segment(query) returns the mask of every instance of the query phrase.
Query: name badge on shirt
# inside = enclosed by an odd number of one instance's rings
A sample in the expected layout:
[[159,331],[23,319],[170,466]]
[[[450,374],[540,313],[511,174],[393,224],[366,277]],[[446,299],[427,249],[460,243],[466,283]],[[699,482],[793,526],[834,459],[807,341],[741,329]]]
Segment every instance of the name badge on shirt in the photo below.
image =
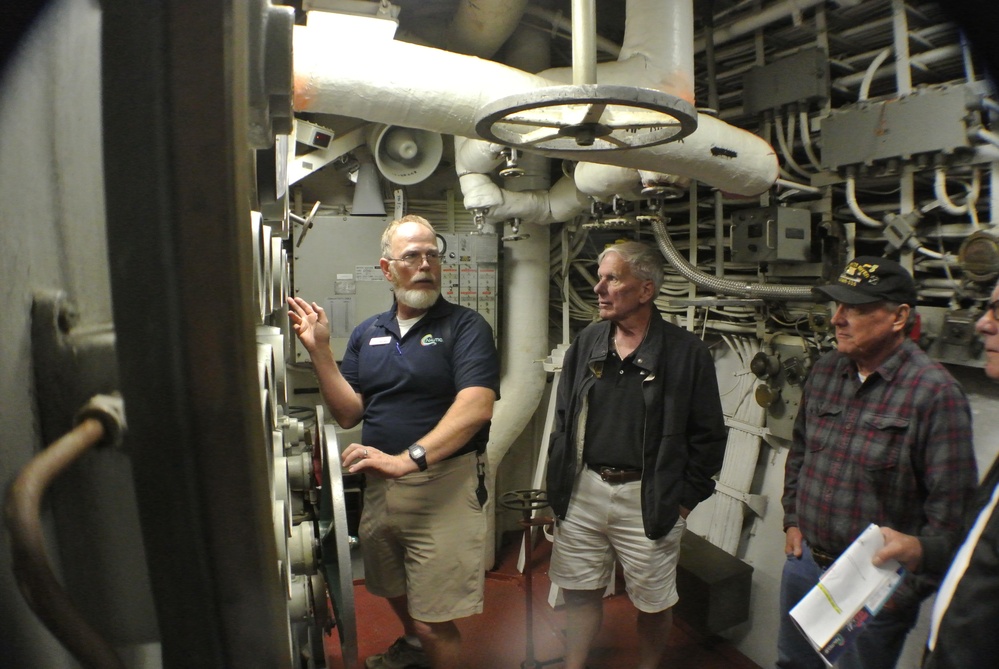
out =
[[374,337],[370,339],[369,344],[371,346],[376,346],[389,344],[392,340],[392,336],[382,336],[380,337]]

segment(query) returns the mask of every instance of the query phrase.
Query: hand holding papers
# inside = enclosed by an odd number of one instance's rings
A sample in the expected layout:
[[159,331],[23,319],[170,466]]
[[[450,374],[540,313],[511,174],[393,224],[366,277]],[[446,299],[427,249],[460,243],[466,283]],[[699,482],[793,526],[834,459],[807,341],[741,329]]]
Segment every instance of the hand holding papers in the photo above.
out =
[[865,622],[878,613],[899,583],[904,570],[894,559],[879,567],[873,566],[872,557],[885,544],[879,527],[872,523],[829,568],[821,577],[819,582],[790,612],[791,617],[828,666],[832,664],[859,633]]

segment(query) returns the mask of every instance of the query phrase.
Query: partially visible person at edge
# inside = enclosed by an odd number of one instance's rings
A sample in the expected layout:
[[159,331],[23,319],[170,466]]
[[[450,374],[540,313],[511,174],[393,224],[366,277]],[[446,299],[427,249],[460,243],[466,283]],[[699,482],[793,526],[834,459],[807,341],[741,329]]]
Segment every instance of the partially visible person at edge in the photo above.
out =
[[601,321],[585,327],[568,349],[558,390],[555,428],[550,443],[546,486],[556,521],[549,577],[563,591],[567,611],[566,669],[582,669],[602,620],[602,594],[614,575],[615,559],[622,565],[628,596],[638,611],[639,669],[658,668],[672,624],[672,608],[678,600],[675,584],[678,555],[687,513],[714,491],[713,475],[721,469],[726,435],[714,364],[707,346],[697,336],[665,321],[653,304],[663,280],[663,259],[657,251],[635,241],[609,247],[599,255],[597,294]]
[[348,429],[363,420],[361,443],[352,443],[342,451],[342,464],[353,473],[366,473],[365,501],[359,531],[367,590],[388,599],[405,632],[386,652],[366,658],[367,669],[435,668],[454,669],[465,666],[461,659],[461,639],[455,620],[483,611],[485,537],[486,533],[484,471],[478,460],[487,442],[493,407],[499,391],[499,366],[491,328],[478,313],[442,299],[440,258],[434,229],[426,219],[411,215],[392,222],[382,235],[380,267],[395,292],[391,310],[368,319],[354,329],[339,367],[330,349],[328,319],[322,308],[299,298],[289,298],[289,314],[294,330],[311,357],[323,398],[339,425]]
[[[996,511],[999,500],[999,457],[997,457],[979,487],[972,510],[966,515],[960,543],[948,541],[945,535],[906,535],[890,527],[881,527],[886,544],[875,556],[874,562],[879,565],[890,559],[899,560],[910,572],[944,575],[932,609],[930,631],[923,662],[924,669],[963,669],[993,665],[999,661],[999,515]],[[976,323],[976,330],[983,338],[987,360],[985,370],[989,378],[999,381],[999,283],[993,291],[985,313]]]
[[[836,282],[814,289],[837,304],[832,319],[838,348],[821,357],[812,368],[804,386],[786,462],[783,498],[786,558],[781,583],[777,666],[783,669],[824,669],[825,664],[789,618],[788,612],[818,581],[821,574],[869,524],[890,525],[916,535],[951,537],[958,529],[977,482],[969,403],[959,383],[938,363],[932,360],[907,336],[915,319],[916,291],[912,275],[897,262],[881,257],[857,257],[845,267]],[[936,589],[937,580],[907,573],[894,594],[837,662],[839,669],[887,669],[895,667],[906,637],[917,620],[921,602]]]

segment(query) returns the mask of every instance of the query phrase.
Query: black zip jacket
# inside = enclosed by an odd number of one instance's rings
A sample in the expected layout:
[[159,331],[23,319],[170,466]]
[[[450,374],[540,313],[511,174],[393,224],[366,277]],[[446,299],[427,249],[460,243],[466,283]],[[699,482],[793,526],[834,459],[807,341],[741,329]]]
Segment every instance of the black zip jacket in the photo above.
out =
[[[942,618],[934,651],[925,658],[924,669],[964,669],[972,667],[991,666],[999,656],[999,534],[999,508],[992,513],[970,557],[968,567],[957,584],[947,609]],[[924,552],[923,569],[932,574],[944,574],[958,545],[947,546],[935,537],[927,538],[920,537]],[[967,531],[975,522],[981,509],[989,502],[994,491],[999,484],[999,458],[997,458],[984,479],[977,493],[973,512],[967,516]]]
[[[642,482],[642,515],[646,536],[653,540],[665,536],[677,522],[680,505],[690,510],[712,494],[715,484],[712,477],[720,471],[724,455],[726,432],[713,360],[707,347],[697,336],[665,321],[655,309],[646,338],[634,353],[634,364],[649,372],[642,384],[646,412]],[[555,426],[548,445],[547,492],[554,514],[561,519],[565,519],[575,479],[582,466],[582,440],[576,432],[585,428],[585,411],[599,411],[600,407],[588,407],[587,397],[591,386],[609,354],[611,322],[603,321],[586,326],[566,352],[557,398]]]

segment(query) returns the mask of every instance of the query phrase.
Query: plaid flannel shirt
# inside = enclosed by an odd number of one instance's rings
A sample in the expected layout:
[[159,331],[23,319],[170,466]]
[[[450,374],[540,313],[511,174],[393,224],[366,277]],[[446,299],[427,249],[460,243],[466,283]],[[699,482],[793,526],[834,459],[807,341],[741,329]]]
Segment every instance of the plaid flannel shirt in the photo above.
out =
[[[955,379],[908,338],[861,384],[855,364],[837,351],[823,356],[809,372],[795,424],[793,442],[786,461],[783,503],[785,514],[784,527],[797,526],[808,543],[835,554],[844,550],[869,523],[889,526],[907,534],[929,536],[957,533],[977,483],[970,409],[965,393]],[[935,584],[925,579],[917,594],[925,597]]]

